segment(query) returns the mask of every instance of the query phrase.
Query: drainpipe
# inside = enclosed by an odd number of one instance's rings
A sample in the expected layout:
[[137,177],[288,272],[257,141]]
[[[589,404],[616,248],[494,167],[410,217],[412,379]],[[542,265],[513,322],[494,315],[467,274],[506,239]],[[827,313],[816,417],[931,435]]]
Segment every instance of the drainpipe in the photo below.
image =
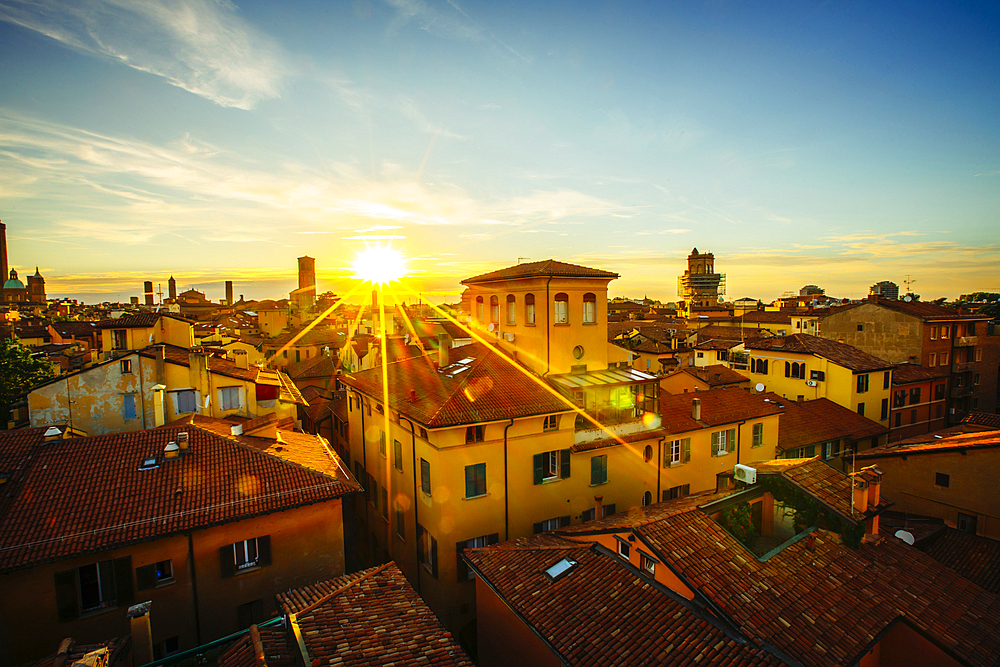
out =
[[[365,428],[365,408],[361,393],[354,389],[353,393],[359,398],[359,412],[361,417],[362,453],[363,467],[367,475],[366,435]],[[370,533],[370,520],[367,497],[363,502],[365,509],[365,528]],[[368,541],[368,535],[365,535],[365,541]],[[372,489],[368,489],[369,494]]]
[[[411,438],[411,450],[412,460],[411,464],[413,483],[414,532],[414,544],[416,549],[420,549],[416,542],[416,537],[419,523],[418,518],[418,500],[417,473],[415,447],[415,425],[410,419],[405,417],[400,414],[400,420],[405,420],[410,424]],[[416,591],[419,597],[421,591],[420,570],[421,568],[418,560],[415,567],[416,577]]]
[[547,376],[550,371],[550,357],[551,339],[552,333],[550,329],[549,300],[549,285],[553,277],[551,275],[546,282],[546,296],[545,300],[546,320],[546,357],[547,365],[546,372],[542,374],[542,377]]
[[503,438],[504,454],[504,489],[505,521],[505,541],[509,540],[509,518],[508,485],[508,429],[514,424],[514,419],[510,418],[510,423],[505,426]]
[[662,436],[658,441],[656,466],[657,472],[657,491],[656,502],[661,502],[661,482],[662,460],[662,444],[666,436]]
[[740,455],[741,433],[741,429],[740,427],[746,423],[746,420],[742,420],[737,426],[737,459],[736,463],[740,465]]

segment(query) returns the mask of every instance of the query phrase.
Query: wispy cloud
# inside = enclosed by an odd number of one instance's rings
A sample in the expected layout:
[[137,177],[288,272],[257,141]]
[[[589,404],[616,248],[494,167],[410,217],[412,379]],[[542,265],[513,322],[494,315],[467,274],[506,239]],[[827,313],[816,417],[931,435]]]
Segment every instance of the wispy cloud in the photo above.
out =
[[170,83],[222,106],[248,109],[263,100],[279,97],[282,78],[287,74],[286,55],[274,40],[252,27],[239,16],[236,6],[225,0],[94,0],[82,3],[63,0],[36,2],[29,0],[0,0],[0,19],[43,34],[74,50],[107,58],[132,68],[164,78]]
[[675,229],[649,230],[645,230],[636,232],[636,235],[653,235],[678,234],[687,233],[693,231],[690,229],[677,228]]

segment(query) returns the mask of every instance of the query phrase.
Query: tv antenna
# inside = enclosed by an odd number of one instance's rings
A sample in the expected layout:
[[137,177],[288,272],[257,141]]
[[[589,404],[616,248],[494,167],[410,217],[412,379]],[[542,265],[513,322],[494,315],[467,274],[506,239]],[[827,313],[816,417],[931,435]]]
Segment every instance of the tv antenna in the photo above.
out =
[[911,287],[912,283],[916,282],[916,279],[912,279],[908,273],[904,281],[906,289],[906,294],[912,294],[912,290]]

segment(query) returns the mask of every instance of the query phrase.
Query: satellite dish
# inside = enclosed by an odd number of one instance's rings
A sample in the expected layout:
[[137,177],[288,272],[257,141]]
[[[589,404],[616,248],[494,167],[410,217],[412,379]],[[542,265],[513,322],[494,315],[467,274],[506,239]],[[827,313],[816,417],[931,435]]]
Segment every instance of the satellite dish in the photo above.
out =
[[765,385],[762,383],[757,383],[754,389],[758,392],[763,392],[765,389]]
[[495,330],[496,327],[494,323],[490,323],[488,326],[488,330],[491,332]]
[[906,295],[903,300],[906,302],[910,302],[912,301],[912,297],[910,295]]
[[907,531],[903,530],[899,530],[895,532],[895,537],[905,542],[910,545],[913,545],[915,541],[913,535]]

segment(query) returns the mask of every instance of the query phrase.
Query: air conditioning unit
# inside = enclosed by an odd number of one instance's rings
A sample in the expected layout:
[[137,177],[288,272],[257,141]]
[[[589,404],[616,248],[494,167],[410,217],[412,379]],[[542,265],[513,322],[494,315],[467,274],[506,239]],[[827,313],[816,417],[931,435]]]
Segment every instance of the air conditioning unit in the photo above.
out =
[[806,382],[807,386],[814,387],[818,386],[817,385],[817,381],[813,380],[807,380]]
[[754,468],[740,464],[736,464],[734,471],[734,478],[747,484],[752,485],[756,483],[756,471]]
[[511,333],[506,333],[505,332],[504,337],[507,342],[509,342],[513,343],[515,339],[515,334]]

